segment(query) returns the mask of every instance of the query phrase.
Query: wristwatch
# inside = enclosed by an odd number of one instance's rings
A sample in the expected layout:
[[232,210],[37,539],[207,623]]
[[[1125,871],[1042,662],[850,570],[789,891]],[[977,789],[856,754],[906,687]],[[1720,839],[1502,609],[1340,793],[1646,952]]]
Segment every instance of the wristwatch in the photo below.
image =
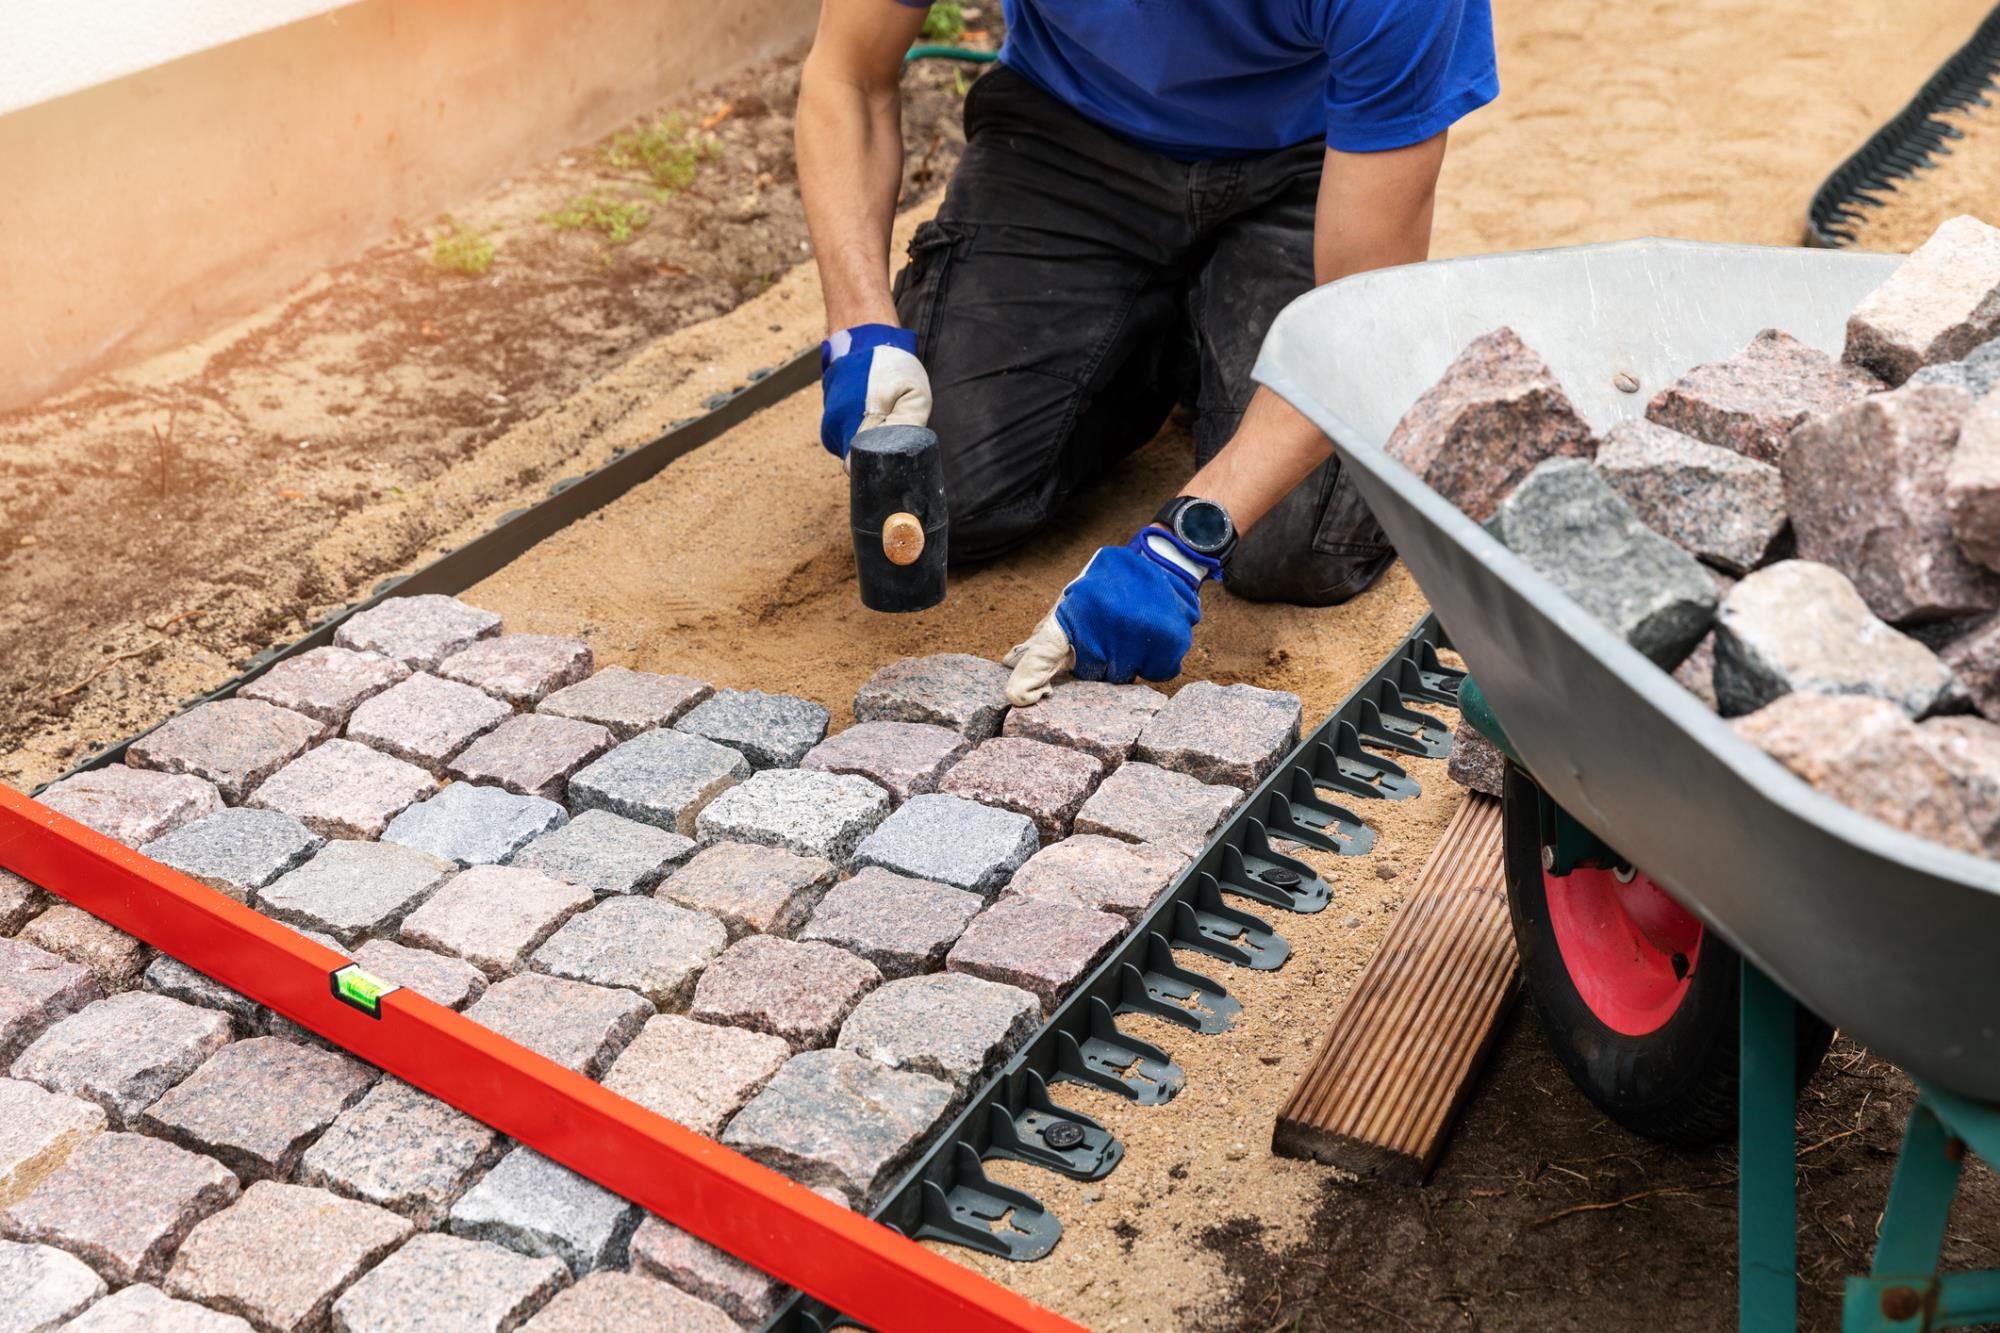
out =
[[1213,559],[1226,566],[1237,545],[1236,529],[1226,509],[1219,503],[1209,499],[1183,495],[1168,502],[1155,517],[1154,522],[1169,531],[1190,550]]

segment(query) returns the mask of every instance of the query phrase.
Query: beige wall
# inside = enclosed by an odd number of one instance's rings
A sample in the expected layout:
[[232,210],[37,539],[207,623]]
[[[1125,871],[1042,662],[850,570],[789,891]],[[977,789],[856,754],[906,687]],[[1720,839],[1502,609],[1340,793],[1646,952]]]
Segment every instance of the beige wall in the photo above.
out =
[[108,364],[176,343],[226,318],[249,311],[325,265],[357,253],[401,222],[422,222],[523,166],[599,136],[633,116],[751,59],[795,47],[811,32],[815,0],[365,0],[352,5],[0,117],[0,409],[33,400]]

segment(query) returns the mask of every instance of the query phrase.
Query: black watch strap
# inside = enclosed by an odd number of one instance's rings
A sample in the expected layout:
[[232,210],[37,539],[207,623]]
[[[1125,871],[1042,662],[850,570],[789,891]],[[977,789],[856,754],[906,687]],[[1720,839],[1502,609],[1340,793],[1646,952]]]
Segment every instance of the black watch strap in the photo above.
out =
[[1170,500],[1155,516],[1155,523],[1173,533],[1178,540],[1190,549],[1226,565],[1237,546],[1237,532],[1227,510],[1218,502],[1205,498],[1183,495]]

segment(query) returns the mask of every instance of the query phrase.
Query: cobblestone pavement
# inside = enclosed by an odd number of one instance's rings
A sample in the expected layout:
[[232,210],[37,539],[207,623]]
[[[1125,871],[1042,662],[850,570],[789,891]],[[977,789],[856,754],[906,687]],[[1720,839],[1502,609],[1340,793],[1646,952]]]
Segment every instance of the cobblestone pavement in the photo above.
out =
[[[870,1209],[970,1093],[1118,941],[1226,813],[1298,738],[1298,699],[1242,686],[1187,685],[1171,704],[1147,686],[1069,686],[1047,718],[1009,717],[997,665],[954,653],[890,663],[861,690],[853,729],[827,738],[823,703],[611,668],[595,673],[582,640],[507,634],[496,615],[430,595],[385,603],[245,701],[202,705],[132,751],[128,768],[57,784],[47,802],[475,1019],[853,1207]],[[330,1330],[547,1326],[730,1328],[768,1316],[783,1289],[613,1195],[12,876],[0,874],[0,1310],[8,1327]]]

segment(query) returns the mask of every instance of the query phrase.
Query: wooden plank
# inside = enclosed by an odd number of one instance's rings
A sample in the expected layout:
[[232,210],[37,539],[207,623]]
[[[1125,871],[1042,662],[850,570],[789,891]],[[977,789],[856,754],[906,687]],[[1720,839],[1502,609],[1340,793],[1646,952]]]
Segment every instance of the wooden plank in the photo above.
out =
[[1415,889],[1275,1121],[1273,1151],[1284,1156],[1315,1159],[1363,1175],[1415,1183],[1427,1178],[1515,995],[1518,967],[1505,893],[1500,802],[1476,792],[1460,807],[1422,868]]

